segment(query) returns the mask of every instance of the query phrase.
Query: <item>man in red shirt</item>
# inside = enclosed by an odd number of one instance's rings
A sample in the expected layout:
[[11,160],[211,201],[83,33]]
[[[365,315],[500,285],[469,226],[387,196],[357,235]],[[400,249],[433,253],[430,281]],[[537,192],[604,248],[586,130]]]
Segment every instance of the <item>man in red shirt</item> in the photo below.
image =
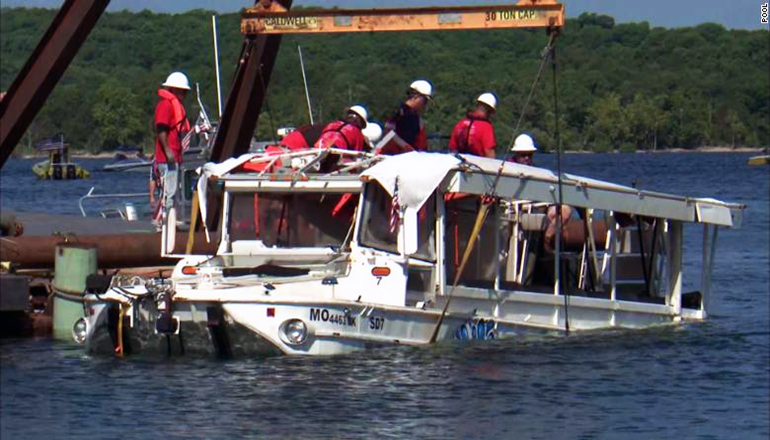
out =
[[183,72],[173,72],[168,77],[162,88],[157,92],[160,98],[155,110],[155,125],[157,133],[155,147],[155,158],[162,187],[162,210],[157,210],[156,220],[160,220],[160,216],[166,214],[173,205],[178,185],[178,168],[182,161],[183,153],[183,140],[190,130],[190,125],[182,102],[190,88],[188,79]]
[[490,117],[496,112],[497,101],[494,95],[490,93],[484,93],[478,97],[476,108],[473,112],[469,112],[466,117],[457,123],[452,133],[449,144],[449,149],[454,152],[491,158],[495,158],[495,153],[496,141],[493,126],[490,121]]
[[[346,112],[345,118],[327,124],[322,131],[321,135],[314,145],[316,149],[323,149],[334,148],[355,151],[364,151],[368,149],[368,144],[362,131],[367,125],[368,113],[365,108],[359,105],[356,105],[349,108]],[[335,168],[340,159],[339,155],[331,155],[320,163],[320,172],[329,172]]]
[[345,149],[355,151],[364,151],[368,145],[361,130],[366,127],[367,123],[368,114],[364,107],[357,105],[349,108],[347,111],[344,119],[335,121],[328,124],[323,129],[320,137],[315,144],[315,148],[332,148]]
[[324,126],[322,125],[305,125],[297,128],[284,137],[280,142],[281,146],[291,151],[307,150],[313,147],[313,146],[321,136]]
[[407,93],[407,98],[386,122],[385,127],[386,133],[392,131],[396,134],[392,141],[385,145],[379,153],[393,155],[413,151],[427,151],[426,123],[422,116],[428,104],[433,98],[433,87],[431,83],[425,80],[417,80],[412,83]]

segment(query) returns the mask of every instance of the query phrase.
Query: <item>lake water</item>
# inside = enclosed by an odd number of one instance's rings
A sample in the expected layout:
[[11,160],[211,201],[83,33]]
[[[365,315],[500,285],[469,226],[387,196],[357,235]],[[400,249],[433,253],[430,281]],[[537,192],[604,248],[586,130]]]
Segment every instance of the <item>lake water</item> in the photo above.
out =
[[[640,188],[694,196],[706,196],[747,204],[742,229],[720,231],[710,318],[707,322],[640,331],[617,331],[467,343],[450,343],[428,348],[399,347],[326,358],[216,359],[186,358],[164,359],[89,357],[79,347],[46,339],[0,340],[0,439],[107,438],[356,438],[687,439],[767,439],[770,435],[770,261],[769,200],[770,167],[747,167],[748,154],[616,154],[612,155],[566,155],[563,160],[564,171],[630,185],[633,179]],[[11,159],[0,173],[0,205],[5,209],[78,214],[77,199],[95,185],[103,192],[144,192],[147,186],[145,173],[112,174],[95,172],[91,181],[37,182],[29,169],[33,161]],[[686,247],[700,249],[700,227],[686,229]],[[539,165],[553,167],[555,156],[537,156]],[[106,160],[82,160],[87,169],[98,169]],[[686,268],[701,263],[692,253],[685,260]]]

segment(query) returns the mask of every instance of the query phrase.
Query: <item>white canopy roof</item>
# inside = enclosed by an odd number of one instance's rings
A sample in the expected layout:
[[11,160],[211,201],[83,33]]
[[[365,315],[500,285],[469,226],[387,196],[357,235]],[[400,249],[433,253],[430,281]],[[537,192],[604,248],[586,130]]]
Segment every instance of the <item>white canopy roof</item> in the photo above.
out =
[[[692,222],[700,222],[735,227],[740,226],[743,206],[708,198],[693,198],[640,190],[630,187],[565,173],[562,176],[560,201],[558,176],[550,170],[492,159],[468,155],[453,155],[416,152],[389,157],[361,174],[363,180],[377,180],[391,196],[398,185],[399,203],[418,210],[433,192],[444,184],[443,191],[476,194],[492,194],[500,198],[552,203],[561,202],[572,206],[606,210]],[[495,177],[502,167],[501,177],[494,188]]]

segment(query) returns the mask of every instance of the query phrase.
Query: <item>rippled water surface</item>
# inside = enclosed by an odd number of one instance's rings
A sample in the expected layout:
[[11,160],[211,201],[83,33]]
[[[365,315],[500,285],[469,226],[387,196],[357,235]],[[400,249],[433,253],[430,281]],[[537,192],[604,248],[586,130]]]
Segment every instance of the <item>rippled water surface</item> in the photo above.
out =
[[[770,435],[770,338],[768,197],[769,167],[747,167],[747,154],[622,154],[618,155],[566,155],[563,170],[625,184],[635,180],[640,188],[697,196],[707,196],[748,204],[741,230],[721,230],[714,276],[711,316],[708,322],[640,331],[619,331],[512,339],[481,343],[451,343],[429,348],[399,347],[326,358],[214,359],[117,359],[87,356],[77,347],[44,339],[0,341],[0,438],[461,438],[606,439],[767,439]],[[77,199],[95,184],[105,192],[139,192],[147,187],[144,173],[111,174],[95,173],[90,182],[36,182],[29,171],[32,161],[11,160],[0,173],[2,209],[77,213]],[[686,235],[686,248],[700,250],[700,228],[689,228]],[[541,155],[537,159],[542,166],[553,166],[554,156]],[[692,253],[684,260],[687,268],[701,263]],[[93,170],[107,161],[82,161]]]

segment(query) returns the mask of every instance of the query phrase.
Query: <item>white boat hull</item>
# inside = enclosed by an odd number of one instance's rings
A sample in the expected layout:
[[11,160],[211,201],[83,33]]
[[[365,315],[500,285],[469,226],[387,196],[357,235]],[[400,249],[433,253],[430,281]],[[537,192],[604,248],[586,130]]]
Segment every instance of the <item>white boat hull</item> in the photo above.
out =
[[[178,330],[168,334],[155,331],[155,324],[161,313],[151,300],[125,307],[124,330],[126,350],[134,353],[268,356],[279,354],[302,355],[336,355],[380,346],[397,345],[428,345],[441,313],[444,298],[439,298],[430,308],[389,306],[337,300],[318,301],[305,298],[274,298],[236,292],[216,299],[212,296],[207,300],[198,292],[198,299],[173,302],[173,316],[178,323]],[[568,329],[565,317],[569,316],[569,331],[582,331],[618,328],[643,328],[705,318],[705,313],[695,309],[683,309],[678,315],[671,307],[664,305],[581,297],[569,297],[566,306],[563,297],[545,293],[511,292],[502,298],[485,289],[462,289],[452,300],[437,337],[438,341],[513,337],[531,333],[560,333]],[[117,308],[106,303],[91,304],[96,311],[91,318],[88,348],[93,353],[109,353],[116,349],[114,324]],[[284,329],[285,323],[298,319],[306,325],[308,335],[301,344],[293,344],[288,341]],[[243,297],[242,301],[232,300],[237,296]]]

